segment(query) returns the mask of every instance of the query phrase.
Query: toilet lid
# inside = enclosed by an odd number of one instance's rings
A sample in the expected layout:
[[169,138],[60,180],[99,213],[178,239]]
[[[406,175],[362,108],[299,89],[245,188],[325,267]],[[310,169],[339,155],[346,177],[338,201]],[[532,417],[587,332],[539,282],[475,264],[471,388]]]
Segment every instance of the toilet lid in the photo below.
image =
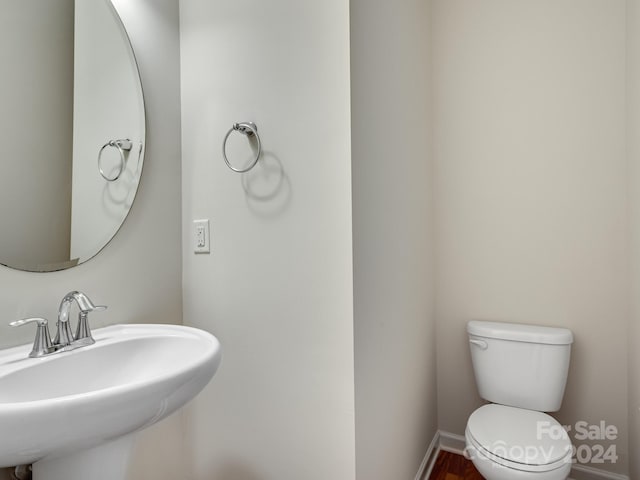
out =
[[564,428],[552,417],[544,413],[535,411],[494,404],[489,404],[478,409],[470,416],[467,426],[468,431],[482,448],[495,456],[511,462],[527,465],[548,465],[561,460],[571,453],[571,442]]

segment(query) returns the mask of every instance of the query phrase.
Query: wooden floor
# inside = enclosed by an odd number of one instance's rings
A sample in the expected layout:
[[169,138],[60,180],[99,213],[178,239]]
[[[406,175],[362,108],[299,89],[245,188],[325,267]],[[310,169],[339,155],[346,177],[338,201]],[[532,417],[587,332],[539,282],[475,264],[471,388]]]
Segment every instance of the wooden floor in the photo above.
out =
[[431,474],[428,480],[485,480],[475,468],[470,460],[468,460],[461,455],[441,451],[438,456]]

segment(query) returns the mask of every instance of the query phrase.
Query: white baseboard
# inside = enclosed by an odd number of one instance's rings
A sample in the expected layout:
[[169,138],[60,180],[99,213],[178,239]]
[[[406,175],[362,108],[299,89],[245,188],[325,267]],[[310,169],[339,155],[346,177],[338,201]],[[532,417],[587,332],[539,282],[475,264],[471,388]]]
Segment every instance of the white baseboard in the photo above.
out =
[[466,445],[464,436],[458,435],[443,431],[439,431],[440,445],[440,449],[445,451],[462,455],[464,451]]
[[[465,448],[465,437],[448,432],[442,431],[437,431],[434,437],[425,456],[415,480],[427,480],[433,468],[438,454],[440,450],[462,455]],[[629,480],[628,476],[605,471],[582,465],[576,465],[572,467],[570,480]]]
[[436,433],[430,444],[418,471],[415,480],[424,480],[428,479],[434,466],[436,460],[439,452],[440,451],[439,444],[440,441],[439,432]]
[[605,471],[582,465],[576,465],[572,467],[571,476],[571,480],[629,480],[628,476]]

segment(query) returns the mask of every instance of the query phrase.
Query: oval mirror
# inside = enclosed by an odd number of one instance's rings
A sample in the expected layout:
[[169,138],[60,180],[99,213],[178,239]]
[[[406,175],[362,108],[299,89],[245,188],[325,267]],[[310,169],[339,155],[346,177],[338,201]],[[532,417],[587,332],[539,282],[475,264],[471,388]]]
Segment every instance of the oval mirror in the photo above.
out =
[[65,269],[86,261],[96,255],[117,232],[129,212],[139,184],[143,163],[145,132],[144,102],[138,69],[126,31],[110,0],[21,0],[17,2],[4,2],[0,19],[0,59],[3,69],[0,85],[0,140],[2,161],[0,196],[0,263],[16,269],[39,272]]

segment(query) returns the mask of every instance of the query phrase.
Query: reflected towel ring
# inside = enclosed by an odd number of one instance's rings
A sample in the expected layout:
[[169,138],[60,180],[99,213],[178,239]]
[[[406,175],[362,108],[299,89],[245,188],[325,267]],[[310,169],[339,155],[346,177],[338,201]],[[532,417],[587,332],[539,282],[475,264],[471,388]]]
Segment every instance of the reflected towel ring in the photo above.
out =
[[[224,138],[222,147],[223,157],[226,164],[232,171],[239,173],[245,173],[252,169],[257,163],[261,154],[261,140],[258,134],[256,125],[251,122],[244,122],[240,123],[234,123],[231,129],[227,133]],[[248,167],[241,169],[232,166],[227,157],[226,148],[227,141],[230,135],[233,131],[237,131],[249,137],[255,136],[258,146],[258,150],[255,157]]]
[[[104,179],[110,182],[116,181],[122,174],[125,168],[126,160],[124,151],[130,151],[132,148],[132,143],[130,139],[120,139],[118,140],[111,140],[102,146],[98,155],[98,166],[99,172]],[[120,156],[120,164],[118,172],[115,177],[109,177],[104,171],[101,164],[103,151],[107,147],[112,147],[117,148]]]

